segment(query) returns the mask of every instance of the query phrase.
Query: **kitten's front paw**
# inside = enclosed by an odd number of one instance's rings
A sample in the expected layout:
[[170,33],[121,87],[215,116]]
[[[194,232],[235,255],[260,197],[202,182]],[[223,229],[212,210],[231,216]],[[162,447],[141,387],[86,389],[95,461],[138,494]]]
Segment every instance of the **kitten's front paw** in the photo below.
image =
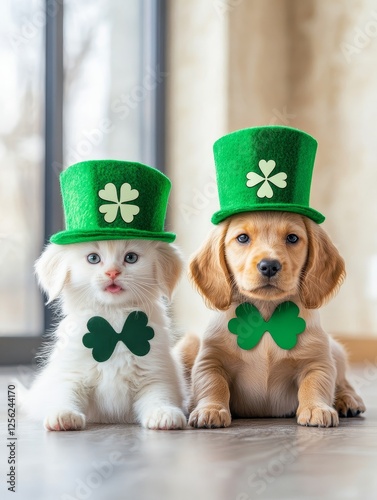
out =
[[74,411],[63,411],[52,414],[45,418],[44,422],[44,426],[46,430],[51,431],[59,431],[80,430],[84,429],[86,424],[86,419],[84,414]]
[[338,413],[331,407],[327,405],[322,405],[320,406],[313,406],[299,407],[297,411],[297,423],[304,426],[330,427],[334,427],[338,426],[339,422]]
[[231,422],[231,415],[228,409],[227,409],[221,405],[215,404],[217,405],[209,405],[201,407],[197,407],[191,414],[189,418],[189,423],[192,427],[201,428],[213,428],[226,427],[230,426]]
[[186,417],[180,409],[175,407],[159,407],[161,408],[156,408],[150,412],[142,420],[142,425],[147,428],[152,429],[168,430],[177,429],[182,429],[186,427],[187,423]]

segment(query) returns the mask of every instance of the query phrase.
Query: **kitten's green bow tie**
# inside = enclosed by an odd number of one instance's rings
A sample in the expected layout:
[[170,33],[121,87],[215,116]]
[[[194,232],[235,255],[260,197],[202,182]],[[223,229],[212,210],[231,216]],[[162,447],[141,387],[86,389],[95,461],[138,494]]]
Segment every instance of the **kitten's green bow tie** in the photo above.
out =
[[138,311],[134,311],[128,315],[121,332],[118,334],[104,318],[98,316],[90,318],[87,324],[89,332],[84,335],[82,341],[85,347],[93,349],[92,354],[93,358],[99,362],[107,361],[113,353],[118,341],[122,341],[132,353],[138,356],[145,356],[150,350],[150,345],[149,341],[154,337],[154,332],[152,328],[147,326],[148,318],[144,312]]
[[284,302],[277,307],[268,321],[265,321],[259,311],[254,305],[247,303],[243,303],[236,308],[236,318],[231,319],[228,324],[228,328],[230,332],[238,336],[237,341],[238,345],[243,349],[248,350],[253,348],[258,344],[265,332],[269,332],[272,337],[278,346],[283,349],[288,350],[292,349],[297,344],[298,336],[306,329],[306,323],[304,319],[299,317],[299,309],[297,305],[292,302]]

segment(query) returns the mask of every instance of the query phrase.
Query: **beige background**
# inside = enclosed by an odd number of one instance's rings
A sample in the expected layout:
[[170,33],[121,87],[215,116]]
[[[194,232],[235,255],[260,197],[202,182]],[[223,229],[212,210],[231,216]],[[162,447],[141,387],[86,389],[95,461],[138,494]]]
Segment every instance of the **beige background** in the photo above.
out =
[[[173,180],[173,195],[171,201],[170,224],[178,234],[177,242],[187,258],[201,244],[211,227],[210,218],[218,206],[211,144],[218,138],[231,131],[246,127],[269,124],[283,124],[300,128],[313,135],[319,143],[311,196],[311,205],[327,216],[324,226],[346,260],[348,275],[346,283],[339,294],[322,312],[324,326],[331,332],[345,336],[377,336],[377,132],[375,126],[377,111],[377,1],[366,0],[340,2],[336,0],[171,0],[168,38],[169,60],[168,97],[168,174]],[[176,298],[175,311],[179,324],[190,330],[202,331],[209,314],[185,277]]]

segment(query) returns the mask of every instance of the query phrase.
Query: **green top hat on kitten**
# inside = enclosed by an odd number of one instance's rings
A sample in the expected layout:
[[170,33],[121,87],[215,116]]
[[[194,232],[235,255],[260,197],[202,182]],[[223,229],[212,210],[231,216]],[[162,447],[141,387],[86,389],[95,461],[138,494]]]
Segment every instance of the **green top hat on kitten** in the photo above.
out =
[[65,216],[66,229],[53,235],[50,239],[52,243],[63,245],[88,241],[134,239],[158,240],[169,243],[175,240],[176,234],[164,231],[164,224],[171,185],[170,180],[158,170],[139,163],[133,162],[113,160],[92,160],[78,163],[69,167],[59,175]]
[[264,126],[239,130],[224,136],[214,143],[214,153],[217,175],[218,191],[221,209],[212,216],[212,223],[217,224],[232,214],[254,211],[285,211],[298,213],[308,217],[318,223],[324,222],[325,217],[309,206],[309,201],[311,182],[317,145],[317,141],[308,134],[297,129],[281,126]]

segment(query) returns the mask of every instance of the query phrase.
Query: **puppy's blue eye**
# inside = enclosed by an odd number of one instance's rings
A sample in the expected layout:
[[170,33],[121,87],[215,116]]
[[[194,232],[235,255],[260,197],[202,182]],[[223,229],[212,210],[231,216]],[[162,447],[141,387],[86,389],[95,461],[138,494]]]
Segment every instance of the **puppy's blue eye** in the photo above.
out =
[[92,253],[87,256],[87,261],[91,264],[98,264],[101,260],[100,256],[99,255],[95,253]]
[[293,234],[289,234],[286,239],[287,242],[291,244],[294,244],[298,242],[299,241],[299,237],[297,235]]
[[242,234],[237,237],[237,241],[242,244],[244,244],[249,243],[250,239],[248,235],[246,234]]
[[130,252],[125,255],[124,261],[130,264],[136,263],[138,259],[138,255],[137,254],[133,252]]

